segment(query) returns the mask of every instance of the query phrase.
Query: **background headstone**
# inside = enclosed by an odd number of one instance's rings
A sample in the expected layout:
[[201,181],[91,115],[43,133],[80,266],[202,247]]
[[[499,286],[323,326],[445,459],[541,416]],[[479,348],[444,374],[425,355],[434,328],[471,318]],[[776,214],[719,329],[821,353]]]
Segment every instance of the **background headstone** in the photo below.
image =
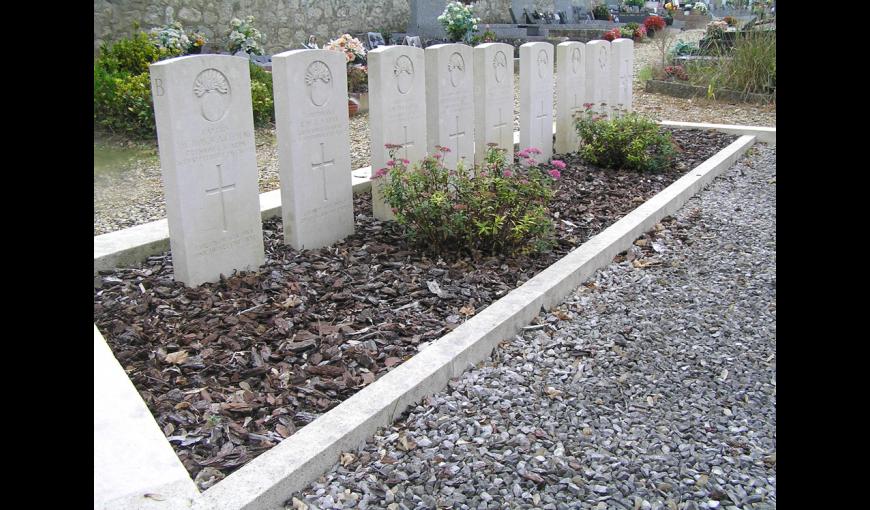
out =
[[[611,101],[609,68],[610,64],[610,42],[602,40],[596,40],[586,43],[586,92],[589,102],[593,103],[593,110],[600,114],[609,114]],[[601,103],[607,103],[603,107]]]
[[255,270],[265,261],[260,208],[248,59],[224,55],[196,55],[165,60],[150,66],[151,81],[170,236],[170,241],[175,279],[191,286],[219,280],[221,274],[228,276],[235,270]]
[[422,48],[422,44],[421,40],[419,36],[405,36],[403,44],[419,48]]
[[464,160],[464,168],[470,168],[474,161],[474,86],[473,47],[463,44],[440,44],[425,48],[426,66],[427,143],[427,149],[430,154],[437,154],[436,146],[450,147],[450,152],[443,154],[443,161],[446,167],[455,169],[458,162]]
[[475,150],[475,164],[482,164],[485,159],[488,148],[487,144],[491,142],[506,150],[507,161],[513,161],[514,148],[513,139],[514,84],[513,46],[503,43],[484,43],[473,48],[474,60]]
[[380,46],[384,46],[386,43],[382,34],[378,32],[368,32],[367,35],[368,46],[368,50],[374,49]]
[[533,42],[520,45],[520,150],[535,146],[543,152],[535,157],[538,162],[547,162],[552,157],[553,145],[553,60],[554,48],[552,44],[544,42]]
[[282,215],[285,242],[298,250],[325,247],[354,233],[353,199],[349,145],[346,62],[343,53],[327,50],[292,50],[273,56],[273,87],[280,172]]
[[576,152],[579,148],[580,139],[574,126],[575,114],[584,112],[583,104],[588,102],[586,95],[585,58],[585,44],[580,42],[562,42],[556,48],[557,69],[556,86],[556,103],[557,107],[555,152],[561,154],[572,152]]
[[447,34],[443,27],[436,19],[444,12],[448,0],[410,0],[410,13],[407,30],[408,33],[428,38],[447,40]]
[[610,63],[610,83],[611,97],[610,101],[613,111],[620,110],[624,113],[630,112],[632,109],[633,93],[632,95],[633,72],[633,40],[625,38],[615,39],[611,44]]
[[[368,52],[369,123],[370,129],[372,173],[386,166],[390,154],[384,144],[406,144],[398,151],[395,156],[410,160],[411,165],[425,157],[427,149],[426,127],[427,123],[425,77],[425,58],[423,49],[409,46],[384,46]],[[377,179],[372,182],[373,210],[374,217],[384,220],[394,220],[391,208],[384,202]]]

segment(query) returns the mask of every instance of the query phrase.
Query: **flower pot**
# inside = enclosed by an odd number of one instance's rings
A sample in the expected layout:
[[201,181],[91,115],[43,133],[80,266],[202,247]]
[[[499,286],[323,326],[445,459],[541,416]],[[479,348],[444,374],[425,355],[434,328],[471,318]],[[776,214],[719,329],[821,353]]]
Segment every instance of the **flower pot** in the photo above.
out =
[[188,52],[188,54],[200,54],[202,50],[202,46],[193,46]]

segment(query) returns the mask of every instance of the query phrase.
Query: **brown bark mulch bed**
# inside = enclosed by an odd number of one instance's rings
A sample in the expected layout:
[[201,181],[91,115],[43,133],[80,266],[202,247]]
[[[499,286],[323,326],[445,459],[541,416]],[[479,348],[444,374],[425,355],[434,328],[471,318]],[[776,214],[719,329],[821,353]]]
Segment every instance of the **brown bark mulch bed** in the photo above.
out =
[[552,207],[558,242],[551,253],[532,256],[468,258],[448,262],[429,258],[406,246],[394,225],[372,219],[369,193],[355,196],[356,234],[329,248],[299,252],[283,244],[280,219],[265,221],[266,263],[258,272],[243,273],[192,290],[173,280],[170,253],[149,257],[142,267],[102,272],[94,297],[94,320],[192,477],[204,489],[286,438],[446,333],[588,240],[737,138],[716,132],[674,130],[675,139],[682,148],[675,170],[655,175],[586,167],[573,155],[564,157],[568,167],[562,173]]

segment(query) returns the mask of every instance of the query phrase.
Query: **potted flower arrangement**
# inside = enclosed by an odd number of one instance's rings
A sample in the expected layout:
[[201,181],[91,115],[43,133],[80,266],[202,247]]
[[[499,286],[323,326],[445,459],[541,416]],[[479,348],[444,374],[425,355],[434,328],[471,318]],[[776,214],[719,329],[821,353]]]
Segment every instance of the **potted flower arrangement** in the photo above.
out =
[[323,48],[344,53],[347,64],[347,78],[349,99],[348,106],[350,116],[356,114],[360,107],[365,102],[364,109],[367,109],[367,68],[366,51],[362,42],[348,34],[344,34],[336,39],[329,41]]
[[263,49],[261,45],[262,39],[262,34],[253,26],[254,16],[247,16],[244,21],[234,18],[231,21],[231,30],[229,34],[229,44],[228,49],[233,54],[241,52],[251,55],[263,55]]
[[452,1],[446,5],[445,9],[441,15],[437,18],[438,22],[443,26],[451,42],[470,42],[472,33],[478,30],[478,23],[480,23],[480,18],[473,17],[473,9],[471,5],[465,5],[461,2],[457,1]]
[[174,55],[182,55],[186,53],[191,46],[191,42],[184,30],[181,22],[175,21],[163,27],[156,27],[151,30],[149,34],[153,42],[158,48],[163,49]]
[[612,42],[614,40],[618,38],[623,38],[622,29],[619,27],[614,27],[614,28],[605,32],[602,37],[604,40]]
[[649,37],[652,37],[655,32],[663,30],[667,24],[665,19],[660,16],[655,15],[651,15],[643,21],[643,25],[646,29]]
[[664,18],[667,26],[672,26],[674,19],[673,15],[677,8],[675,4],[671,2],[667,2],[664,6],[665,10],[665,14]]
[[188,49],[188,54],[197,54],[201,53],[203,47],[207,41],[205,35],[199,32],[194,32],[190,34],[189,33],[188,38],[190,42],[190,45]]

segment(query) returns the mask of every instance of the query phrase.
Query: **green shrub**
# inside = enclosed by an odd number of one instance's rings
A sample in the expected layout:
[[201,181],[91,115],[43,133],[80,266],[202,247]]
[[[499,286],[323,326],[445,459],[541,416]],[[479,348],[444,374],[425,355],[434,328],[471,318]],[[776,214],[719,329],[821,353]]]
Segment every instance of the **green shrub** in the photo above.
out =
[[459,163],[455,172],[446,168],[441,159],[448,149],[439,147],[440,154],[428,157],[409,170],[407,160],[396,159],[395,152],[401,146],[389,145],[391,158],[387,168],[375,172],[376,181],[411,243],[439,256],[453,256],[466,253],[505,254],[545,250],[552,245],[553,228],[548,209],[549,203],[554,194],[553,183],[560,175],[558,168],[564,168],[564,162],[553,161],[554,170],[546,171],[536,164],[529,151],[541,152],[536,148],[518,153],[524,164],[508,165],[503,150],[490,147],[485,164],[475,168],[473,175]]
[[135,75],[148,72],[149,65],[163,59],[180,56],[182,52],[158,47],[150,37],[143,31],[130,38],[120,40],[111,45],[103,44],[100,49],[100,55],[94,64],[111,73],[124,73]]
[[136,138],[146,138],[155,136],[155,122],[151,91],[150,76],[148,72],[135,75],[129,75],[125,73],[110,73],[95,66],[94,73],[94,119],[96,124],[114,133],[121,133]]
[[587,103],[585,112],[580,114],[576,120],[576,128],[581,139],[580,154],[584,161],[590,164],[606,168],[627,169],[639,171],[661,171],[672,165],[677,154],[670,134],[662,129],[657,123],[634,112],[617,116],[612,120],[607,120],[605,116],[595,114],[592,108],[592,103]]
[[251,89],[253,112],[255,126],[261,127],[274,122],[275,118],[274,113],[274,101],[272,75],[255,64],[250,62]]

